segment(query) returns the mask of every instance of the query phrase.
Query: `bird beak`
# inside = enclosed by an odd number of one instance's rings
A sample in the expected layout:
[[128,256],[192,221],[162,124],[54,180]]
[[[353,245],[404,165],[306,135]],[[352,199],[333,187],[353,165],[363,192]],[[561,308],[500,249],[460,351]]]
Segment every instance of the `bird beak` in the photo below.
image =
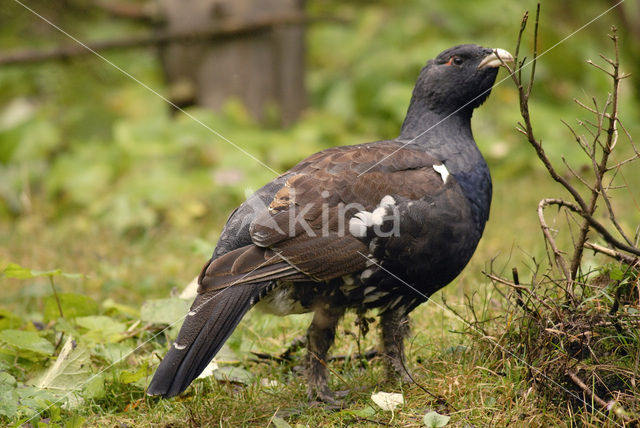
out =
[[508,51],[501,49],[493,49],[492,53],[483,58],[477,68],[479,69],[499,67],[505,63],[513,62],[513,57]]

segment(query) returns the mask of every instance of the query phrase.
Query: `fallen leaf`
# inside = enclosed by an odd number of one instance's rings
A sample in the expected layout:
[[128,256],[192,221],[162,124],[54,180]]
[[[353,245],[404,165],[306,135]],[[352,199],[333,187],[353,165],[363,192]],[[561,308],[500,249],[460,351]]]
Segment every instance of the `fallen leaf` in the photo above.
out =
[[393,411],[397,407],[404,404],[404,400],[402,394],[398,393],[389,393],[380,391],[382,392],[375,393],[371,395],[371,399],[383,410],[388,411]]
[[282,418],[278,416],[274,416],[271,420],[271,424],[277,428],[291,428],[291,425]]
[[441,415],[434,411],[431,411],[424,415],[423,421],[426,427],[437,428],[446,426],[450,420],[450,416],[445,415]]
[[52,355],[54,352],[54,348],[53,344],[40,336],[36,333],[31,331],[26,331],[8,329],[0,331],[0,341],[15,348],[20,351],[28,351],[45,355]]

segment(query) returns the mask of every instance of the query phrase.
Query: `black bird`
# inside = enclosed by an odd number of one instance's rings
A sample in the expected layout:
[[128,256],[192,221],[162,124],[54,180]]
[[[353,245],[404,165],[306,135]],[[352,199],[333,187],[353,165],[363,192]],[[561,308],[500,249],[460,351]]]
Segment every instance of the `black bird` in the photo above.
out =
[[500,65],[513,59],[507,51],[468,44],[449,48],[427,63],[420,74],[398,139],[332,148],[316,153],[258,190],[230,215],[211,258],[200,273],[198,293],[178,336],[157,369],[146,393],[171,397],[183,392],[209,363],[249,309],[255,305],[278,315],[314,311],[314,316],[307,333],[306,366],[309,398],[335,404],[335,396],[328,386],[325,361],[339,321],[348,308],[362,314],[370,309],[377,309],[381,320],[381,351],[385,357],[387,377],[406,380],[403,339],[408,335],[408,313],[459,275],[476,248],[489,215],[492,187],[489,170],[473,139],[470,120],[474,109],[482,104],[489,95]]

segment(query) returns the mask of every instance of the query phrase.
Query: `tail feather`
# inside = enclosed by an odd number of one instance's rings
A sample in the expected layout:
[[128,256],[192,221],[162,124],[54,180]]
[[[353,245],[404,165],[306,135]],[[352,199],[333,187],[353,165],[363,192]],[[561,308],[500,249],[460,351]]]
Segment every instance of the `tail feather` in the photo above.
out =
[[222,290],[216,290],[198,295],[195,300],[185,320],[176,340],[167,353],[156,371],[147,391],[147,395],[161,395],[165,397],[170,397],[180,394],[204,369],[219,350],[246,313],[258,300],[270,283],[266,282],[235,285]]

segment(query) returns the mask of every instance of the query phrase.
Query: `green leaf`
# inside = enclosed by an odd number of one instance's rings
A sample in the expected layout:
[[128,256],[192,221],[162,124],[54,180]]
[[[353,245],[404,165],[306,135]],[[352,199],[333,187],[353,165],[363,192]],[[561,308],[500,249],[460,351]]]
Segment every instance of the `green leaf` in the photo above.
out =
[[94,316],[77,317],[75,321],[77,326],[88,331],[83,334],[83,338],[98,342],[109,342],[114,343],[122,340],[124,331],[126,330],[126,326],[122,323],[115,320],[107,316],[94,315]]
[[278,416],[273,416],[271,420],[271,424],[277,428],[291,428],[291,425],[282,418]]
[[376,414],[376,410],[371,406],[368,405],[362,408],[349,412],[355,416],[366,418],[373,416]]
[[115,343],[108,343],[101,346],[97,347],[93,350],[94,355],[98,355],[108,361],[109,364],[116,364],[123,361],[125,358],[135,350],[135,346],[131,344],[126,341]]
[[229,366],[223,366],[214,371],[213,375],[216,380],[223,381],[238,383],[248,385],[252,383],[254,378],[253,374],[239,367]]
[[55,362],[40,376],[31,382],[38,388],[67,391],[73,390],[84,382],[87,378],[91,376],[90,367],[90,353],[85,347],[79,347],[72,337],[68,337],[59,354]]
[[1,373],[0,371],[0,391],[6,391],[15,388],[17,382],[15,378],[10,374],[6,372],[2,371]]
[[138,369],[134,371],[122,371],[119,376],[120,383],[128,384],[134,384],[144,389],[146,387],[147,379],[153,372],[149,365],[145,361]]
[[104,379],[102,375],[94,376],[91,370],[91,355],[88,349],[77,344],[73,338],[69,337],[63,346],[55,362],[43,373],[35,379],[31,381],[37,388],[43,389],[53,393],[57,396],[66,396],[70,392],[75,392],[74,396],[69,396],[69,405],[73,407],[82,403],[81,395],[87,398],[98,398],[104,395]]
[[424,415],[423,420],[425,426],[435,428],[443,427],[447,425],[451,417],[446,415],[441,415],[434,411],[431,411]]
[[150,300],[144,303],[141,309],[140,319],[143,321],[156,324],[171,324],[175,323],[181,325],[184,318],[188,312],[191,305],[189,301],[177,298],[168,298],[166,299]]
[[3,269],[2,273],[5,277],[9,278],[24,279],[33,278],[39,276],[56,276],[61,274],[61,270],[59,269],[48,271],[33,271],[29,268],[25,268],[19,265],[14,263],[10,263]]
[[131,318],[138,319],[140,318],[140,311],[135,307],[115,302],[112,298],[108,298],[102,302],[102,307],[106,310],[108,314],[119,313],[127,316]]
[[21,326],[23,324],[23,320],[19,317],[11,312],[7,310],[0,308],[0,330],[9,329],[14,329]]
[[51,343],[34,332],[30,331],[26,331],[8,329],[0,331],[0,341],[20,351],[27,351],[44,355],[52,355],[54,352],[54,347]]
[[9,263],[1,272],[4,277],[19,279],[26,279],[38,277],[46,277],[63,276],[73,278],[82,277],[82,274],[72,273],[64,273],[61,269],[45,270],[42,271],[29,269],[21,266],[15,263]]
[[59,398],[54,392],[45,390],[32,386],[27,386],[25,387],[21,387],[16,389],[21,405],[20,410],[30,416],[34,416],[39,411],[49,408],[49,406],[59,400]]
[[106,391],[104,383],[105,379],[103,374],[96,374],[89,378],[84,385],[82,389],[82,396],[87,399],[95,399],[104,398],[106,394]]
[[622,280],[624,277],[624,272],[620,267],[616,266],[613,266],[609,271],[609,276],[611,280],[618,281]]
[[[71,293],[59,293],[58,297],[65,318],[70,319],[98,314],[99,310],[98,304],[92,299],[86,295]],[[60,318],[58,304],[54,296],[48,296],[44,302],[44,321],[47,322]]]
[[0,386],[0,416],[4,415],[8,418],[11,419],[15,418],[18,412],[19,402],[19,398],[15,388],[12,388],[4,390],[3,391]]
[[83,417],[78,415],[71,415],[65,419],[65,422],[64,427],[67,428],[81,428],[86,425],[85,424],[86,418]]

